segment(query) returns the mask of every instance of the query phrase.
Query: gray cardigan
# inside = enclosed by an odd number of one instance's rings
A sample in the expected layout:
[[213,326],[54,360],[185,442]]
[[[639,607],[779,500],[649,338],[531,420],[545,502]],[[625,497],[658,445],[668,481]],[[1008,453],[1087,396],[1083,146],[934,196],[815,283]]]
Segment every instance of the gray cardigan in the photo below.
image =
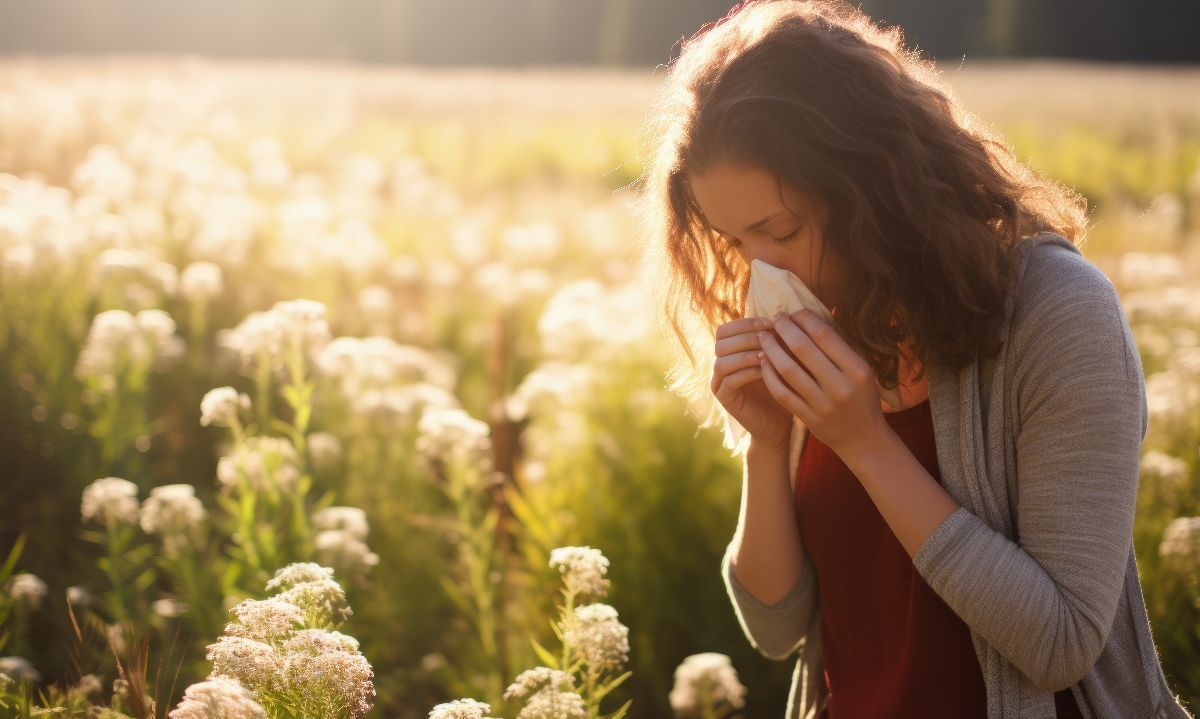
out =
[[[967,625],[987,688],[988,719],[1055,719],[1053,692],[1070,686],[1084,716],[1105,719],[1184,719],[1190,716],[1169,689],[1151,636],[1132,541],[1141,447],[1149,423],[1141,361],[1117,294],[1109,278],[1061,234],[1043,233],[1025,239],[1018,299],[1007,297],[1004,347],[999,355],[958,369],[930,363],[927,374],[938,464],[944,489],[961,505],[938,526],[913,558],[916,571]],[[721,572],[740,625],[753,647],[766,657],[782,661],[798,651],[786,713],[787,719],[815,719],[827,698],[821,640],[818,579],[806,554],[801,578],[783,598],[769,606],[752,597],[732,572],[730,558],[743,530],[739,524],[721,562]],[[794,418],[788,474],[793,481],[806,427]]]

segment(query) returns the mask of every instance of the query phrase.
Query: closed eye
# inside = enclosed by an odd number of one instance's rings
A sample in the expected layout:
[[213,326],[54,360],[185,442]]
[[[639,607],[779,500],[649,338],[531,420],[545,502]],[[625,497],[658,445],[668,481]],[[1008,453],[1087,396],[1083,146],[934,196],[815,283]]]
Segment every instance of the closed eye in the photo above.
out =
[[[772,237],[772,240],[778,243],[784,243],[794,241],[803,228],[803,223],[792,232],[782,237]],[[730,247],[739,247],[742,243],[738,240],[725,237],[725,235],[721,234],[720,235]]]
[[775,242],[782,243],[788,242],[794,240],[797,236],[803,227],[803,224],[795,230],[787,235],[783,237],[777,238],[772,238]]

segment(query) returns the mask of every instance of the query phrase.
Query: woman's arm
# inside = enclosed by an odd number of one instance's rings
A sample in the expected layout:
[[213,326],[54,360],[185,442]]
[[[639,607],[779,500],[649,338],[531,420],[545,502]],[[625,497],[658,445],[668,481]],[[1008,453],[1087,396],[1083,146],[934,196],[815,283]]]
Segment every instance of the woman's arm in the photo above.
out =
[[[1114,287],[1101,270],[1068,249],[1049,244],[1038,247],[1027,266],[1020,303],[1015,310],[1010,361],[1015,364],[1010,400],[1016,402],[1021,425],[1015,428],[1018,481],[1016,543],[1004,536],[963,506],[953,510],[918,547],[913,564],[932,589],[974,630],[1041,688],[1054,692],[1074,684],[1092,668],[1106,644],[1124,586],[1132,539],[1141,444],[1148,426],[1145,387],[1140,358]],[[890,526],[910,535],[927,521],[932,509],[895,500],[908,490],[927,495],[929,475],[907,470],[893,473],[882,462],[852,460],[860,465],[864,487],[885,499],[877,505]],[[912,467],[912,461],[896,459],[899,467]]]
[[744,460],[743,490],[738,526],[722,560],[722,572],[740,624],[752,645],[763,655],[773,659],[784,659],[792,653],[810,630],[817,613],[816,589],[812,567],[804,551],[795,514],[795,504],[788,472],[788,446],[756,446],[752,439]]

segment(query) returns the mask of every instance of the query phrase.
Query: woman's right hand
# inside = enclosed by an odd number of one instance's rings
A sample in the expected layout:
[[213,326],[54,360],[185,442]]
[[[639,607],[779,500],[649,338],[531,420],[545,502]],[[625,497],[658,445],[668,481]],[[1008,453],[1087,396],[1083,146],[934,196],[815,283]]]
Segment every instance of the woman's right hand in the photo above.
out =
[[758,355],[761,350],[757,332],[775,330],[767,318],[749,317],[736,319],[718,326],[715,337],[715,361],[710,389],[728,413],[742,425],[755,441],[770,445],[785,446],[789,439],[792,422],[792,414],[776,401],[762,381],[762,370]]

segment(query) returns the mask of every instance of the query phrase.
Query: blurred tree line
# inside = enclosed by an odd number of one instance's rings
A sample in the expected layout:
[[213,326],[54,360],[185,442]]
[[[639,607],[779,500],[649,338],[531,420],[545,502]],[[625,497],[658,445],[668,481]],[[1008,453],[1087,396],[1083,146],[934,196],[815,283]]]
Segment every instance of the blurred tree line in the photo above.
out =
[[[86,0],[0,0],[0,54],[49,53],[163,52],[245,57],[292,57],[440,65],[480,64],[652,65],[667,61],[678,53],[677,43],[705,22],[723,16],[734,0],[281,0]],[[1026,56],[1152,62],[1194,62],[1200,59],[1200,2],[1191,0],[863,0],[856,4],[883,23],[902,26],[909,44],[935,57]]]

